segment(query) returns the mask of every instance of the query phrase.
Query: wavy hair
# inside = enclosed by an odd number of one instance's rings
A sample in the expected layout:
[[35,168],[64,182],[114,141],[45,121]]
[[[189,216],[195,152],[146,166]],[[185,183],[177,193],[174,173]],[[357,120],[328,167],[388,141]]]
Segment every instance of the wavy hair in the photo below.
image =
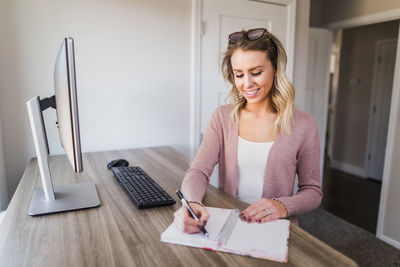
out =
[[273,127],[273,133],[282,133],[290,135],[290,127],[293,119],[294,101],[295,94],[293,85],[287,78],[285,73],[287,61],[286,53],[282,44],[276,37],[267,30],[264,33],[261,37],[255,40],[250,40],[246,37],[248,31],[242,30],[243,36],[234,44],[229,43],[223,57],[221,67],[224,79],[232,84],[232,87],[225,100],[230,100],[231,106],[230,116],[232,125],[238,120],[240,111],[243,109],[247,101],[240,93],[235,84],[235,78],[231,63],[231,58],[234,52],[238,49],[245,51],[263,51],[272,64],[275,71],[274,80],[269,96],[271,98],[272,106],[277,114]]

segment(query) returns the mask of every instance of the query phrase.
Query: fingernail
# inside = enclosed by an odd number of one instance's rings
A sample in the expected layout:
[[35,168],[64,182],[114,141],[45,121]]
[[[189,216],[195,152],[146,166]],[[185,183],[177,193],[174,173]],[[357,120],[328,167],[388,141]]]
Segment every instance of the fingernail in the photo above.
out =
[[202,225],[205,226],[207,223],[206,219],[205,222],[204,220]]
[[245,220],[246,220],[246,216],[243,216],[242,219]]
[[261,223],[261,220],[259,219],[258,218],[257,223]]
[[245,214],[241,213],[240,212],[239,217],[244,217],[244,215]]
[[251,219],[247,219],[247,222],[251,222],[253,220]]

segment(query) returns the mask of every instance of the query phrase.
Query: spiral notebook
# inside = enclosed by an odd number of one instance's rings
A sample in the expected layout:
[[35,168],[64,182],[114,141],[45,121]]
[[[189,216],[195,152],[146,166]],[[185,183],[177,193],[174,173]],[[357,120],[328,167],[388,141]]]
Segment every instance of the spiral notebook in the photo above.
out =
[[161,235],[161,242],[170,243],[212,250],[219,251],[265,259],[281,262],[287,262],[290,221],[282,219],[260,224],[256,223],[248,223],[240,220],[238,210],[224,209],[210,207],[206,207],[211,217],[205,227],[209,234],[209,238],[205,237],[202,233],[192,234],[187,234],[182,232],[172,223]]

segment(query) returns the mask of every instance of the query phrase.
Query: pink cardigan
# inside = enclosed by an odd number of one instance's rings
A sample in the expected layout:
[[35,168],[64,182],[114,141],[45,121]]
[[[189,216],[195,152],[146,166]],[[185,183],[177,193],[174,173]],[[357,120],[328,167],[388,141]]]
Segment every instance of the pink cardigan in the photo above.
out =
[[[322,198],[322,194],[320,186],[319,147],[318,126],[315,120],[308,114],[295,108],[290,136],[279,134],[272,147],[268,156],[262,196],[266,198],[275,199],[284,204],[288,212],[288,218],[298,225],[297,215],[306,213],[318,207]],[[238,172],[237,154],[238,138],[238,122],[232,127],[230,121],[230,109],[228,104],[217,108],[214,112],[204,135],[202,143],[196,156],[191,166],[187,171],[182,183],[182,191],[188,200],[201,202],[204,196],[211,175],[215,165],[219,163],[219,189],[235,197],[237,196]],[[293,189],[296,173],[299,180],[297,193],[293,196]]]

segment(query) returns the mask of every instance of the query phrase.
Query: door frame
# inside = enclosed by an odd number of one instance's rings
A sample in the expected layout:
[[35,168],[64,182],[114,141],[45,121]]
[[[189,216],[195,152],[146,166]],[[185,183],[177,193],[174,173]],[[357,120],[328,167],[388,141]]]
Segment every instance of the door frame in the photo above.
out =
[[[309,27],[309,41],[311,36],[322,35],[326,42],[323,42],[329,46],[328,52],[324,55],[328,65],[326,67],[324,75],[325,76],[324,87],[323,85],[324,95],[323,103],[327,108],[329,100],[329,90],[330,70],[330,66],[331,50],[333,39],[333,35],[332,30],[325,29],[321,28]],[[327,125],[328,117],[328,110],[329,109],[325,108],[322,116],[323,118],[322,125],[320,125],[319,133],[323,133],[323,139],[320,138],[321,145],[320,148],[320,177],[321,189],[323,185],[323,172],[325,164],[324,155],[325,155],[326,139],[326,132],[328,129],[328,123]],[[306,81],[306,90],[308,87],[308,81]],[[308,49],[310,49],[310,45],[308,45]],[[309,55],[306,59],[309,60]],[[308,50],[308,55],[310,53]],[[309,71],[307,68],[307,72]]]
[[372,151],[373,145],[372,147],[373,135],[373,129],[376,122],[376,119],[373,112],[377,97],[379,92],[377,87],[378,71],[379,52],[381,48],[381,45],[388,43],[395,43],[397,39],[382,39],[376,41],[375,49],[374,66],[373,74],[372,91],[372,96],[369,109],[370,113],[369,119],[368,130],[367,152],[365,156],[364,162],[366,177],[370,177],[375,178],[370,175],[371,173],[371,162],[369,159],[369,155]]
[[[386,200],[389,188],[389,182],[391,174],[392,165],[397,164],[393,161],[392,163],[393,149],[392,149],[396,139],[395,132],[396,121],[398,120],[398,115],[400,107],[400,39],[400,21],[399,24],[399,29],[397,41],[397,48],[395,68],[390,111],[389,120],[387,142],[385,154],[385,159],[380,200],[376,237],[400,249],[400,242],[393,239],[383,233],[384,222],[385,214]],[[391,10],[339,21],[325,25],[327,28],[332,30],[349,28],[396,20],[400,19],[400,8]]]
[[[191,39],[191,76],[190,83],[191,97],[190,102],[191,106],[190,113],[191,111],[190,149],[191,162],[194,159],[201,142],[200,134],[201,135],[200,117],[201,115],[201,90],[200,92],[201,84],[201,37],[204,32],[204,24],[202,21],[202,8],[203,0],[192,0],[191,31],[192,32]],[[297,0],[243,0],[246,1],[250,1],[270,3],[286,6],[288,13],[288,19],[287,24],[288,30],[287,35],[288,45],[286,52],[288,56],[287,65],[287,77],[293,82],[295,37],[296,17],[296,4]]]

